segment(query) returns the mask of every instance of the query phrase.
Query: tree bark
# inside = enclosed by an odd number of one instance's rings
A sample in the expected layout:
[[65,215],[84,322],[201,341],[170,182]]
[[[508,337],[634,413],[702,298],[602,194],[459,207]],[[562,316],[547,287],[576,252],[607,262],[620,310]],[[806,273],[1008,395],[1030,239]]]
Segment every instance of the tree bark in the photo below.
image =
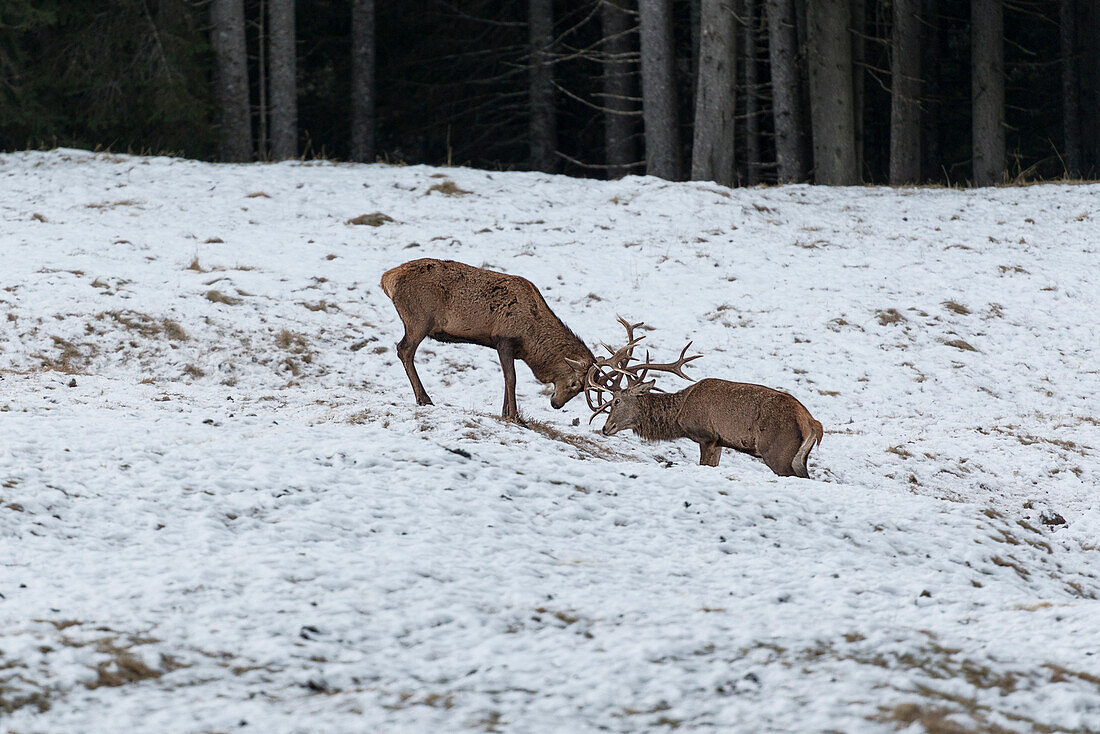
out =
[[681,179],[681,160],[677,106],[677,92],[674,64],[674,51],[671,20],[671,0],[639,0],[641,44],[641,61],[647,174],[671,180]]
[[736,18],[731,0],[701,0],[700,13],[700,42],[691,177],[695,180],[711,180],[723,185],[732,186],[734,178],[735,94],[736,74]]
[[352,62],[351,95],[352,116],[351,127],[351,160],[363,162],[373,162],[376,154],[375,139],[375,0],[352,0]]
[[622,5],[623,0],[603,0],[601,7],[604,58],[602,70],[605,146],[609,177],[618,178],[628,174],[631,166],[635,161],[635,147],[631,136],[633,107],[630,99],[633,93],[633,86],[631,82],[632,65],[630,60],[631,46],[630,42],[631,18]]
[[859,174],[855,143],[852,58],[849,28],[850,21],[848,0],[810,0],[807,10],[808,64],[810,88],[815,182],[828,185],[853,185],[859,183]]
[[552,74],[553,18],[553,0],[528,0],[528,23],[531,54],[529,84],[529,101],[530,115],[529,130],[530,168],[553,173],[557,167],[555,152],[557,147],[556,132],[556,115]]
[[799,72],[795,9],[793,0],[766,0],[766,11],[768,16],[769,50],[777,172],[779,183],[804,181],[807,177],[808,167],[803,153],[802,130],[803,119],[801,77]]
[[920,134],[921,126],[920,105],[921,85],[920,72],[920,37],[921,29],[918,11],[920,0],[893,0],[893,25],[891,71],[891,112],[889,182],[893,185],[912,184],[920,179]]
[[1060,47],[1062,66],[1063,153],[1064,159],[1065,175],[1070,178],[1078,178],[1081,174],[1081,152],[1080,103],[1078,85],[1075,10],[1075,0],[1060,0]]
[[251,160],[252,156],[252,142],[247,65],[243,0],[213,0],[211,7],[211,39],[215,57],[217,94],[221,131],[219,146],[219,156],[222,160],[238,162]]
[[944,175],[941,138],[942,97],[941,92],[942,87],[940,62],[946,55],[945,35],[941,18],[939,0],[921,0],[921,10],[923,18],[921,44],[921,66],[923,70],[923,104],[924,112],[921,116],[923,157],[922,167],[924,180],[941,179]]
[[1005,173],[1004,88],[1003,9],[1003,0],[971,0],[972,65],[972,114],[973,182],[975,186],[988,186],[1002,181]]
[[268,45],[271,97],[271,157],[275,160],[283,160],[297,157],[297,104],[295,22],[295,0],[267,0],[268,9],[269,41]]
[[862,176],[864,162],[865,57],[866,0],[850,0],[850,38],[852,53],[853,125],[857,175]]
[[744,41],[743,45],[745,105],[745,130],[746,180],[749,185],[754,185],[760,182],[761,169],[759,101],[756,36],[759,16],[757,0],[744,0],[743,10],[744,20]]

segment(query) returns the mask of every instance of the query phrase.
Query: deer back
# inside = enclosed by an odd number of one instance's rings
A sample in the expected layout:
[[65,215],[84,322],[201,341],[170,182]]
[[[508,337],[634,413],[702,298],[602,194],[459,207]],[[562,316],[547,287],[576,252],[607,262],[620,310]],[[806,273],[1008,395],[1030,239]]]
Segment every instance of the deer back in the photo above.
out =
[[793,432],[795,437],[800,437],[813,419],[805,407],[796,399],[787,393],[760,385],[709,378],[701,380],[684,391],[686,395],[678,419],[679,426],[692,438],[702,437],[716,439],[734,449],[753,452],[757,447],[763,431],[778,431]]
[[471,343],[492,347],[504,340],[510,340],[516,349],[515,356],[527,362],[539,380],[553,378],[564,357],[592,361],[591,352],[551,310],[536,287],[525,278],[483,269],[452,261],[420,259],[393,268],[382,276],[381,286],[403,315],[427,320],[429,336],[437,340]]

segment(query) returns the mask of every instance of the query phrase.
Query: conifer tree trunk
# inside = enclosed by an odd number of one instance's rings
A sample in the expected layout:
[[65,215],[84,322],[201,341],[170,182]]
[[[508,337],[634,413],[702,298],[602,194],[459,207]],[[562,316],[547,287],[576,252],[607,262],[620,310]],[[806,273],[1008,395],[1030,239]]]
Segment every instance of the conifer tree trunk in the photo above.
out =
[[893,0],[893,25],[891,67],[891,112],[889,182],[894,186],[918,182],[920,176],[920,98],[921,92],[920,69],[920,19],[918,15],[919,0]]
[[756,36],[759,16],[757,0],[744,0],[743,10],[744,30],[743,56],[744,62],[745,124],[746,181],[750,186],[760,182],[761,168],[759,98],[757,71],[757,51]]
[[271,95],[271,157],[275,160],[283,160],[297,157],[297,72],[295,34],[295,0],[267,0],[268,6],[269,46],[268,45]]
[[803,152],[802,131],[803,114],[801,77],[798,61],[798,41],[796,29],[796,14],[793,0],[766,0],[766,10],[768,18],[769,56],[777,170],[777,178],[780,183],[805,181],[808,174],[808,166]]
[[1060,51],[1062,67],[1063,150],[1065,173],[1070,178],[1079,178],[1082,167],[1081,162],[1081,135],[1079,114],[1080,104],[1078,88],[1075,4],[1074,0],[1060,0]]
[[972,70],[972,122],[973,182],[975,186],[990,186],[1003,180],[1005,172],[1004,90],[1003,0],[971,0]]
[[631,47],[630,38],[631,18],[624,8],[625,0],[602,0],[601,12],[604,60],[602,70],[602,79],[606,160],[609,178],[617,178],[629,174],[630,165],[635,163],[635,147],[631,136],[632,122],[630,113],[634,110],[630,99],[633,89],[631,82],[632,65],[630,61]]
[[215,58],[217,95],[221,132],[219,144],[219,156],[222,160],[238,162],[251,160],[252,156],[252,138],[250,112],[243,0],[213,0],[210,7],[211,17],[211,40]]
[[639,0],[643,102],[643,119],[645,130],[646,164],[648,174],[672,180],[681,179],[681,160],[672,28],[671,21],[671,0]]
[[697,180],[711,180],[726,186],[733,185],[734,161],[736,58],[736,19],[731,0],[701,0],[700,13],[700,43],[695,111],[691,178]]
[[529,131],[530,167],[535,170],[554,172],[557,166],[555,152],[557,147],[556,132],[556,115],[552,71],[553,21],[553,0],[528,0],[529,41],[531,52],[529,87],[529,99],[530,117]]
[[816,183],[831,185],[853,185],[860,182],[855,144],[852,55],[849,29],[850,21],[848,0],[810,0],[807,5],[807,48],[814,161],[814,178]]
[[352,62],[351,95],[352,116],[351,127],[351,160],[363,162],[373,162],[376,154],[375,139],[375,0],[352,0]]
[[853,122],[857,175],[862,176],[864,160],[864,119],[865,97],[865,54],[866,0],[850,0],[850,37],[852,61]]

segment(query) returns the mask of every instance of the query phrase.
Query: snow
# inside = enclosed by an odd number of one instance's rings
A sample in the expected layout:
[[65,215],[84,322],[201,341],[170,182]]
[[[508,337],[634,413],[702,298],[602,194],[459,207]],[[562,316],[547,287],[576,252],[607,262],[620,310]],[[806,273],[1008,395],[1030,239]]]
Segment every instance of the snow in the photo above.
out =
[[[1100,550],[1097,249],[1100,185],[1059,185],[975,190],[787,187],[743,189],[633,177],[609,183],[528,173],[325,163],[226,165],[59,150],[0,155],[0,732],[665,731],[1100,730]],[[696,445],[599,436],[580,397],[554,412],[547,389],[520,368],[517,399],[531,430],[499,421],[504,382],[491,349],[424,342],[418,370],[437,405],[417,408],[393,348],[402,326],[377,281],[387,268],[416,257],[444,257],[527,276],[589,346],[623,341],[615,314],[647,322],[654,356],[673,357],[689,339],[702,354],[694,374],[777,386],[794,394],[827,429],[809,464],[812,481],[776,477],[759,461],[728,451],[717,468],[699,466]],[[346,222],[377,211],[394,219],[377,227]],[[448,179],[469,194],[430,190]]]

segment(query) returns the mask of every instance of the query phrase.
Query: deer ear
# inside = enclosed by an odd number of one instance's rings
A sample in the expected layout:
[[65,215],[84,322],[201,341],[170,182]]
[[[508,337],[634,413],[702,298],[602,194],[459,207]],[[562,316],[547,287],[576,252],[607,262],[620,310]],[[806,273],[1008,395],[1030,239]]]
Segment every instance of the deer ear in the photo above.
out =
[[565,360],[568,365],[575,369],[579,371],[587,370],[589,365],[582,360],[577,360],[570,358],[566,357]]
[[637,385],[635,389],[639,393],[646,393],[653,389],[655,385],[655,380],[648,380]]

